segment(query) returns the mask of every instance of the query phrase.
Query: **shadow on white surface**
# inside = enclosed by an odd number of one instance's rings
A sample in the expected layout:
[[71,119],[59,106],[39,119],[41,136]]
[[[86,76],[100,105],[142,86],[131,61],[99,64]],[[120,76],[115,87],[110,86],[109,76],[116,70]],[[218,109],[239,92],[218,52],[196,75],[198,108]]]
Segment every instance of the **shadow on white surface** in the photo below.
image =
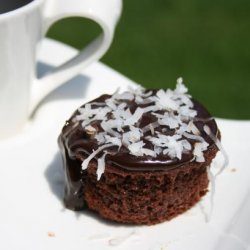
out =
[[[66,209],[63,203],[64,192],[64,188],[65,182],[64,178],[63,163],[62,158],[59,151],[54,155],[53,159],[46,169],[44,173],[45,178],[48,184],[52,194],[54,195],[54,198],[59,200],[63,207],[62,211],[65,211]],[[133,225],[124,225],[120,223],[112,222],[102,218],[94,212],[87,209],[86,210],[80,211],[73,211],[71,212],[75,213],[75,218],[78,220],[82,216],[88,216],[101,223],[105,225],[119,227],[136,227]]]
[[[85,75],[81,74],[79,74],[51,92],[47,97],[45,97],[32,113],[31,118],[34,118],[34,116],[39,108],[46,103],[51,102],[63,100],[68,100],[84,98],[85,97],[91,81],[89,77]],[[51,70],[55,68],[55,66],[39,61],[37,64],[37,75],[38,79],[39,79],[48,74]]]
[[[90,83],[90,79],[87,75],[79,74],[70,80],[66,82],[61,86],[52,92],[46,99],[46,101],[51,101],[61,99],[83,98],[85,96],[82,94],[86,93]],[[38,78],[41,78],[46,75],[49,74],[50,71],[55,68],[55,67],[49,64],[42,62],[38,62],[37,69],[37,74]]]
[[54,157],[52,161],[48,166],[44,174],[49,186],[51,191],[57,199],[58,199],[63,203],[64,183],[64,178],[63,165],[62,158],[59,152],[57,152]]

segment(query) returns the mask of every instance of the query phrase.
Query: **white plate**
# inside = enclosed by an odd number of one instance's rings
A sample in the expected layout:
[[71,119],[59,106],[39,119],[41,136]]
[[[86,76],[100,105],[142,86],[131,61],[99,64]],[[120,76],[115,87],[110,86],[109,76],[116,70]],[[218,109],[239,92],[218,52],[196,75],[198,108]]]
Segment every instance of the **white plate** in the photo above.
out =
[[[126,226],[107,223],[85,212],[77,213],[64,209],[62,202],[63,189],[62,164],[57,145],[57,137],[65,121],[78,106],[91,99],[103,93],[111,93],[119,87],[123,88],[134,83],[101,63],[95,63],[89,67],[80,75],[50,95],[37,112],[33,120],[22,134],[16,137],[0,143],[0,249],[18,250],[49,249],[77,249],[155,249],[180,250],[247,249],[250,238],[250,204],[249,200],[250,186],[250,166],[249,162],[250,142],[250,122],[244,122],[218,119],[218,123],[222,133],[224,146],[230,157],[230,163],[228,167],[216,180],[216,190],[214,198],[214,208],[211,220],[206,223],[200,204],[172,221],[153,226]],[[39,70],[41,75],[45,68],[54,67],[77,52],[73,49],[48,39],[43,42]],[[204,209],[208,211],[210,203]],[[207,202],[209,195],[202,202]]]

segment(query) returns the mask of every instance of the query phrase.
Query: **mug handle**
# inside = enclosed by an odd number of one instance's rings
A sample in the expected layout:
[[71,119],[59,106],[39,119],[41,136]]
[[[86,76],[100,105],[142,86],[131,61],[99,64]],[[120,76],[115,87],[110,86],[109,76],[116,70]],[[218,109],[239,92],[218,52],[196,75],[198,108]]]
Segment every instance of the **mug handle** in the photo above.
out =
[[60,66],[51,71],[51,72],[40,79],[36,79],[32,86],[31,95],[31,100],[30,113],[32,113],[37,106],[49,93],[55,89],[81,72],[86,66],[102,57],[109,47],[112,41],[116,25],[121,13],[122,7],[122,0],[56,0],[46,0],[44,8],[45,21],[44,30],[44,35],[51,25],[62,18],[76,16],[88,18],[93,20],[100,25],[103,30],[102,34],[89,44],[74,57]]

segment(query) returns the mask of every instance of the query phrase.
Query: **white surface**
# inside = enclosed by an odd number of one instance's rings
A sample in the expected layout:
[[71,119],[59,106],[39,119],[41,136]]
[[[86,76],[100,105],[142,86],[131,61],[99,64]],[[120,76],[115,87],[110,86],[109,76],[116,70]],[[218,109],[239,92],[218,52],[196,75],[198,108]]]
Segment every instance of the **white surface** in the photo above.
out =
[[[96,249],[151,249],[184,250],[210,250],[214,249],[231,250],[247,249],[250,237],[249,223],[250,219],[250,205],[249,201],[250,183],[250,168],[249,164],[250,134],[246,131],[250,130],[250,122],[245,122],[225,120],[217,120],[223,137],[223,144],[230,157],[230,163],[228,167],[216,180],[216,188],[214,200],[214,209],[211,220],[207,223],[200,204],[172,221],[153,226],[128,226],[106,223],[84,212],[78,213],[69,210],[65,210],[61,201],[63,192],[62,164],[57,145],[57,138],[64,123],[78,106],[103,93],[111,93],[119,87],[124,88],[132,82],[99,62],[87,67],[82,75],[77,77],[50,95],[36,113],[33,120],[20,136],[0,142],[0,155],[1,159],[0,172],[0,248],[9,250],[58,249],[63,250]],[[49,40],[45,40],[40,57],[41,62],[54,66],[74,55],[74,50]],[[205,210],[209,209],[209,194],[203,201],[203,205],[207,203]],[[47,66],[40,64],[40,75]],[[48,235],[54,233],[54,238]]]
[[[0,15],[0,32],[1,36],[0,41],[0,138],[6,138],[20,131],[40,101],[52,91],[66,81],[75,76],[91,63],[98,60],[108,49],[112,41],[116,25],[121,13],[122,7],[122,0],[38,0],[33,0],[31,3],[12,11]],[[37,52],[37,47],[48,29],[52,24],[61,19],[73,16],[78,16],[87,18],[93,20],[100,26],[102,30],[101,34],[81,51],[68,60],[61,61],[61,64],[39,79],[35,75]],[[88,32],[87,30],[82,32]]]

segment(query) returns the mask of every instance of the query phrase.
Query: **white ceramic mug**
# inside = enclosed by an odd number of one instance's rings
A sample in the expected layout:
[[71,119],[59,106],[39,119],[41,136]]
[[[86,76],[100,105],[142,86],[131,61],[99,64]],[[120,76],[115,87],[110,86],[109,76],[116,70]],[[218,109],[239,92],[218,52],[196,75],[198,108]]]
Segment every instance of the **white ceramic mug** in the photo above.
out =
[[[30,0],[30,2],[23,6],[0,15],[0,138],[12,136],[19,132],[23,127],[38,104],[46,95],[66,81],[78,74],[83,68],[92,62],[99,59],[107,50],[111,44],[116,24],[121,12],[122,4],[121,0]],[[79,16],[88,18],[93,20],[101,26],[103,33],[92,42],[75,57],[61,66],[57,68],[52,72],[40,79],[36,79],[36,56],[38,44],[45,35],[49,27],[58,20],[69,16]],[[5,1],[15,4],[18,0],[0,0],[0,13]]]

